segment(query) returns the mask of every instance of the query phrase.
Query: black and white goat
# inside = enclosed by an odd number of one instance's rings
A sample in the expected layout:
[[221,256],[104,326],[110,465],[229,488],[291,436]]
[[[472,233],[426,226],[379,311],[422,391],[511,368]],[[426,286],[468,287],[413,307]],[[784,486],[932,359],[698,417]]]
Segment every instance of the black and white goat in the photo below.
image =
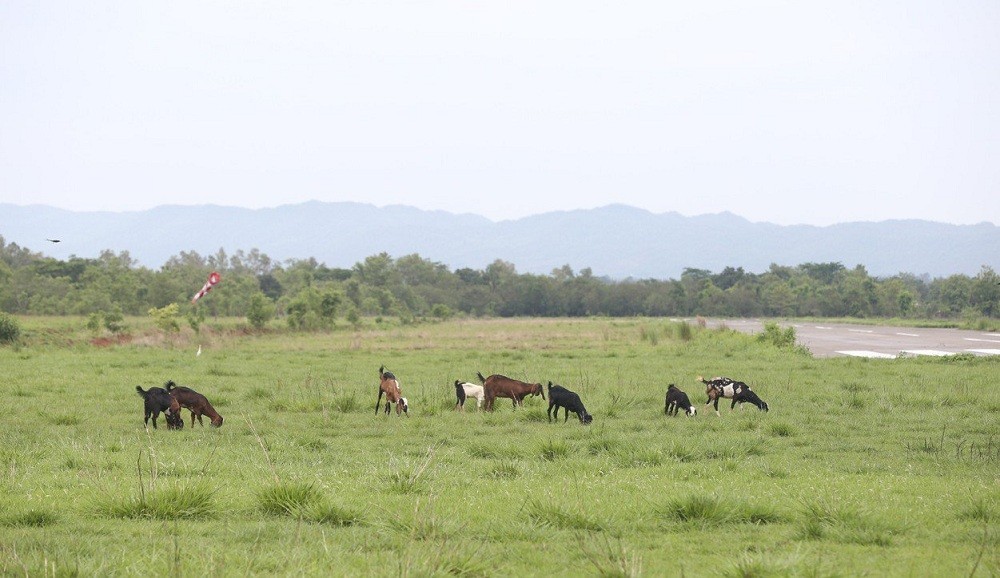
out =
[[669,384],[665,399],[665,414],[676,416],[679,410],[684,410],[686,415],[691,416],[696,416],[696,409],[691,403],[687,394],[678,388],[673,384]]
[[716,414],[720,415],[718,409],[718,398],[732,398],[731,409],[734,409],[737,403],[742,404],[748,402],[756,406],[761,411],[769,411],[768,405],[745,383],[726,377],[717,377],[707,380],[698,375],[698,380],[706,385],[706,394],[708,398],[706,405],[713,404]]
[[552,411],[555,407],[555,417],[558,418],[558,412],[560,408],[565,409],[564,424],[568,419],[568,415],[571,410],[578,415],[581,423],[585,425],[591,423],[593,418],[587,411],[582,402],[578,394],[567,389],[559,385],[554,385],[551,381],[548,383],[549,401],[549,406],[547,412],[550,423],[552,419]]
[[457,403],[454,409],[464,411],[464,405],[467,398],[471,397],[476,399],[476,405],[477,409],[481,408],[485,395],[485,391],[483,386],[467,382],[462,382],[456,379],[455,384]]

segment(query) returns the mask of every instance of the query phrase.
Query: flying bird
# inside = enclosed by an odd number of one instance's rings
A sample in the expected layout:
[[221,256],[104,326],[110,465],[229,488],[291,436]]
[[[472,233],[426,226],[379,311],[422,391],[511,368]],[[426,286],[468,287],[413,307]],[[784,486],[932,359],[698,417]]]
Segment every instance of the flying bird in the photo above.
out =
[[58,243],[62,241],[59,239],[45,239],[48,241],[54,243]]

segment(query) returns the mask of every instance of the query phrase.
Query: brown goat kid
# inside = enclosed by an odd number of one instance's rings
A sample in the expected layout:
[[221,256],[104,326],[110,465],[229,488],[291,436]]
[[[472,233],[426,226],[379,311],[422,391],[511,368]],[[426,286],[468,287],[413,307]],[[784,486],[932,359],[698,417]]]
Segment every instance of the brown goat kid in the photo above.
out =
[[384,365],[379,368],[380,383],[379,388],[379,392],[375,408],[375,415],[378,415],[381,399],[384,393],[386,399],[385,414],[389,416],[391,406],[396,405],[396,415],[405,414],[408,418],[408,402],[402,395],[400,384],[393,373],[384,371]]
[[175,399],[181,407],[189,409],[191,413],[192,429],[194,426],[195,418],[197,418],[199,424],[204,425],[202,421],[202,415],[209,416],[212,427],[220,427],[223,423],[223,418],[214,408],[205,396],[185,386],[178,386],[172,381],[168,381],[165,386],[171,397]]

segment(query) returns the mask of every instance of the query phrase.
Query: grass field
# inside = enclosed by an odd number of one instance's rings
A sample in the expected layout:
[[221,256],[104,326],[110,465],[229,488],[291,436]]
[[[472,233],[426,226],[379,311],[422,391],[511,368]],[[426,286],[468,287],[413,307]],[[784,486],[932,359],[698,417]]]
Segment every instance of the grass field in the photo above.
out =
[[[996,358],[816,359],[729,331],[709,331],[656,319],[470,320],[311,334],[248,334],[222,322],[169,337],[143,328],[121,343],[93,342],[80,319],[22,319],[26,344],[1,348],[0,459],[0,573],[13,576],[245,576],[249,575],[524,576],[988,576],[1000,574],[1000,360]],[[499,399],[496,412],[454,412],[454,379],[475,381],[476,371],[564,385],[580,394],[595,421],[547,423],[545,401],[529,397],[518,411]],[[187,425],[180,431],[145,430],[136,386],[162,385],[169,378],[206,394],[226,421],[220,429]],[[725,375],[748,382],[772,409],[769,413],[720,405],[721,418],[707,408],[697,376]],[[410,403],[410,418],[374,414],[379,365],[396,374]],[[696,418],[663,416],[664,393],[669,382],[686,390],[700,411]]]

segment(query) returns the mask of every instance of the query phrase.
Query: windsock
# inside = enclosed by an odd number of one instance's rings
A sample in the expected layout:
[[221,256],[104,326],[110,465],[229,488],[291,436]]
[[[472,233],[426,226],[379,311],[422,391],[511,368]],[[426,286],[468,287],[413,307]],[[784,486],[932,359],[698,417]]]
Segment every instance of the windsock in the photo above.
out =
[[221,276],[216,272],[212,272],[209,276],[207,281],[199,292],[195,294],[192,299],[192,303],[196,303],[199,299],[207,293],[217,284],[221,281]]

